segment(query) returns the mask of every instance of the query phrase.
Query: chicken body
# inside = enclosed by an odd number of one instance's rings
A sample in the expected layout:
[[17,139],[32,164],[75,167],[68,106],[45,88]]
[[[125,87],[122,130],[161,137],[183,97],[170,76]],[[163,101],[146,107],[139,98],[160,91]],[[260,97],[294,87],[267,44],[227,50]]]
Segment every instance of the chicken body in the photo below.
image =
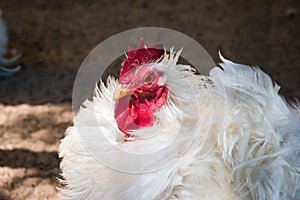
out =
[[92,101],[86,100],[74,120],[74,126],[67,129],[65,138],[61,142],[59,155],[62,159],[61,165],[64,187],[61,191],[61,199],[148,200],[164,199],[173,200],[179,200],[250,199],[300,199],[300,129],[299,110],[296,106],[292,110],[278,94],[279,87],[272,82],[269,76],[259,69],[234,63],[223,58],[220,66],[212,69],[209,76],[196,75],[191,67],[177,64],[180,52],[176,53],[171,51],[170,55],[165,55],[161,62],[154,63],[152,68],[164,74],[169,92],[167,100],[159,110],[154,113],[155,123],[151,126],[132,131],[131,137],[124,140],[124,134],[119,130],[114,115],[114,93],[120,83],[113,78],[108,78],[107,86],[101,85],[100,89],[96,88],[96,95]]

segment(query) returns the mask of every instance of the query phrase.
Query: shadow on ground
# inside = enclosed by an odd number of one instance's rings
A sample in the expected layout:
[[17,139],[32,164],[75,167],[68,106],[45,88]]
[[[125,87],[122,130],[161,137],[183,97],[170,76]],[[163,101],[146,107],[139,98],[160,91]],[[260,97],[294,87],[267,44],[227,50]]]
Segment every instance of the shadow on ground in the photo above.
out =
[[[107,38],[122,31],[138,27],[153,26],[169,28],[182,32],[195,39],[204,47],[217,63],[219,60],[217,54],[220,49],[225,57],[237,62],[259,66],[281,85],[283,94],[289,98],[300,97],[300,61],[299,57],[300,49],[300,4],[298,0],[284,1],[274,0],[239,2],[231,0],[221,1],[217,0],[207,1],[166,1],[162,2],[148,1],[97,1],[93,0],[83,1],[56,1],[46,2],[35,0],[29,4],[15,0],[1,1],[0,6],[3,12],[3,17],[7,24],[10,40],[10,46],[15,48],[23,55],[20,60],[24,65],[23,69],[14,76],[0,81],[0,103],[11,105],[25,103],[34,105],[47,103],[71,102],[72,89],[77,70],[91,49]],[[124,50],[128,47],[119,47]]]

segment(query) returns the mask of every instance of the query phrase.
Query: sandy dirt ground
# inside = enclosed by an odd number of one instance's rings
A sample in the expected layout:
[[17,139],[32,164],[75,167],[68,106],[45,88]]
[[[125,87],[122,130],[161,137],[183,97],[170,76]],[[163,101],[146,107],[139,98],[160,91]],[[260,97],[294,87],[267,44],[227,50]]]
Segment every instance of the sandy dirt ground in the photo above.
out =
[[10,39],[9,47],[15,48],[23,55],[19,61],[23,66],[22,70],[13,76],[5,79],[0,79],[0,199],[11,200],[38,199],[57,199],[57,182],[56,178],[59,174],[59,159],[57,155],[59,141],[63,136],[65,129],[72,124],[71,99],[73,85],[77,70],[85,57],[95,46],[108,37],[131,28],[147,26],[156,26],[170,28],[186,34],[198,41],[218,63],[217,51],[221,50],[224,56],[238,62],[259,66],[270,75],[282,88],[281,94],[285,95],[289,100],[300,97],[300,0],[282,1],[278,0],[244,1],[225,0],[197,1],[186,0],[178,1],[98,1],[94,0],[76,1],[39,1],[1,0],[0,7],[3,12],[3,17],[7,25]]

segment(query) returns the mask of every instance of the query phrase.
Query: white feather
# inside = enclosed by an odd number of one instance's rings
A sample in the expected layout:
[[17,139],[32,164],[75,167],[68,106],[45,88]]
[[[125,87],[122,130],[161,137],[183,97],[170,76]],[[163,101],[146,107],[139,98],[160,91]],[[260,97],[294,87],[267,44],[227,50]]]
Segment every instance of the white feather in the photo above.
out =
[[224,128],[218,138],[218,147],[223,150],[222,153],[223,160],[232,166],[233,171],[231,181],[234,185],[235,190],[240,194],[242,198],[247,197],[251,199],[300,199],[299,193],[300,139],[300,126],[299,121],[288,107],[285,102],[278,94],[279,87],[271,81],[270,77],[258,68],[237,64],[227,60],[220,56],[223,63],[220,64],[221,68],[217,67],[211,70],[210,75],[217,91],[223,94],[226,102],[226,114]]
[[[123,143],[119,140],[122,135],[118,128],[114,118],[114,103],[112,99],[113,92],[118,85],[117,80],[109,78],[106,87],[101,82],[100,89],[96,88],[94,101],[86,101],[74,120],[74,126],[69,128],[60,146],[61,168],[64,179],[62,183],[66,185],[61,191],[61,199],[136,199],[140,200],[163,199],[175,200],[198,199],[300,199],[299,193],[300,157],[299,109],[292,112],[278,94],[278,86],[274,85],[269,77],[259,69],[233,63],[221,57],[223,64],[211,70],[210,77],[195,75],[192,67],[177,64],[180,52],[174,52],[172,48],[169,55],[165,54],[161,62],[150,66],[162,72],[169,91],[167,103],[156,114],[158,121],[154,126],[134,131],[135,138],[130,142]],[[135,170],[146,173],[129,173],[119,169]],[[113,163],[110,168],[106,163]],[[119,148],[126,152],[120,152]]]

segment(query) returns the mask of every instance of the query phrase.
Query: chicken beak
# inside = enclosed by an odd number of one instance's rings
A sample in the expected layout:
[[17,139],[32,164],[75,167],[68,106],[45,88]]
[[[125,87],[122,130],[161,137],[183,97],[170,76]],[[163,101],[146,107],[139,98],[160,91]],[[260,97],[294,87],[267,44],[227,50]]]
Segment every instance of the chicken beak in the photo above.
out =
[[128,89],[128,86],[120,85],[115,89],[113,96],[113,100],[117,100],[125,96],[127,96],[133,93],[133,90]]

